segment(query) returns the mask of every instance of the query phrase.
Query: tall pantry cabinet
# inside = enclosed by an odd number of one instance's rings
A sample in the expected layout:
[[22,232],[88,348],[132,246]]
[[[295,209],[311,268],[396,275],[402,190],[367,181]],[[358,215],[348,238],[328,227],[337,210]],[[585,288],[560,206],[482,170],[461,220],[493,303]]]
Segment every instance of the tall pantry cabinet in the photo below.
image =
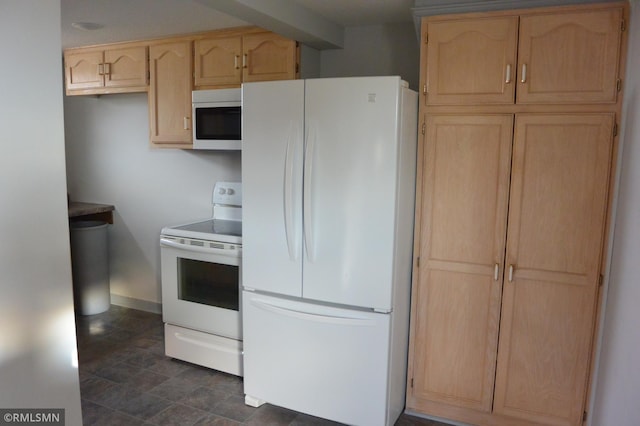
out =
[[407,408],[412,411],[477,425],[581,425],[585,417],[595,328],[603,269],[609,212],[609,198],[616,148],[624,63],[626,2],[593,5],[442,16],[423,18],[421,54],[421,134],[411,331]]

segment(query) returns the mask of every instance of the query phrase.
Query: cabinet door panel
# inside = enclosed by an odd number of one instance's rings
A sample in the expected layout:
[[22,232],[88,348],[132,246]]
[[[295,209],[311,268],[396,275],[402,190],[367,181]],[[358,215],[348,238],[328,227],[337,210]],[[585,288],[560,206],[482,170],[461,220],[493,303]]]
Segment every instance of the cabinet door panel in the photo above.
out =
[[191,80],[192,76],[191,41],[155,45],[150,47],[149,53],[150,59],[150,82],[149,97],[151,142],[161,144],[181,144],[190,145],[192,140],[191,117]]
[[108,72],[105,76],[105,87],[122,87],[147,86],[148,65],[147,54],[147,48],[143,46],[130,48],[105,50],[105,62]]
[[506,262],[507,268],[513,265],[512,280],[505,280],[498,357],[494,411],[498,413],[553,425],[575,425],[581,423],[586,388],[605,220],[612,145],[613,114],[595,114],[567,115],[521,115],[516,118]]
[[428,23],[427,65],[427,103],[431,105],[458,104],[509,104],[514,102],[517,35],[518,21],[517,17],[502,17],[498,18],[459,20]]
[[[616,102],[622,9],[616,9],[525,16],[521,17],[520,29],[517,103]],[[526,67],[525,80],[523,83],[523,67]]]
[[230,85],[240,85],[242,74],[241,64],[242,46],[242,40],[240,36],[235,37],[219,38],[199,40],[195,41],[195,66],[194,83],[197,88],[203,86]]
[[74,54],[65,54],[66,87],[67,91],[72,90],[99,88],[103,87],[104,78],[99,72],[99,66],[103,61],[103,51],[97,51],[93,52],[85,52]]
[[424,401],[436,401],[487,412],[491,410],[502,278],[499,273],[496,280],[496,265],[503,265],[512,129],[512,115],[481,116],[428,116],[424,164],[420,254],[421,264],[415,293],[416,305],[422,308],[415,312],[413,336],[413,386],[410,390],[408,406],[419,409]]
[[296,42],[272,33],[257,33],[243,36],[242,40],[243,46],[244,63],[243,70],[243,82],[294,79],[296,74]]

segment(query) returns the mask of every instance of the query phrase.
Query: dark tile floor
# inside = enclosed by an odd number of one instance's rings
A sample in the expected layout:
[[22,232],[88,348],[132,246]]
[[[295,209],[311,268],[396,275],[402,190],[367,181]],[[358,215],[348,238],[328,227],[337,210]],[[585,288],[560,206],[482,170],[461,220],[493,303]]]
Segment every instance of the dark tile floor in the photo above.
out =
[[[163,324],[159,315],[112,305],[108,312],[90,316],[76,316],[81,395],[84,425],[126,426],[145,425],[217,425],[221,426],[248,425],[335,425],[336,423],[266,404],[256,409],[244,404],[242,378],[166,357],[164,353]],[[395,426],[445,426],[443,424],[402,414]]]

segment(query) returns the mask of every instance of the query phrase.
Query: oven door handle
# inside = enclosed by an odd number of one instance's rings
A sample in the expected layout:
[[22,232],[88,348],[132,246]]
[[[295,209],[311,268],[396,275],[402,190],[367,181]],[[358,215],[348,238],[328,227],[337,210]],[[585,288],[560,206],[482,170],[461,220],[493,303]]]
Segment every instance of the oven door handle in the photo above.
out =
[[238,257],[239,250],[222,249],[205,247],[196,246],[183,244],[167,239],[161,237],[160,241],[161,247],[169,247],[191,252],[210,254],[220,255],[232,257]]

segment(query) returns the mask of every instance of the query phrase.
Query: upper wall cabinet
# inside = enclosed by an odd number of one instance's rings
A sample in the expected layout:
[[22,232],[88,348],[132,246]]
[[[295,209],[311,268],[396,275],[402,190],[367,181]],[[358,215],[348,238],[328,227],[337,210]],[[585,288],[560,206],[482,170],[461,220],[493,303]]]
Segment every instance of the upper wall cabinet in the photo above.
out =
[[242,40],[240,36],[233,37],[213,37],[194,41],[194,61],[195,65],[194,80],[194,87],[198,89],[201,88],[218,86],[239,85],[242,80],[242,70],[241,66],[242,48]]
[[296,42],[272,33],[256,33],[243,36],[243,82],[280,80],[295,79],[298,71],[297,60],[297,53]]
[[427,105],[492,104],[511,104],[515,101],[522,104],[559,103],[616,103],[619,84],[618,70],[623,14],[622,8],[605,8],[586,11],[572,10],[498,16],[481,15],[473,17],[424,19],[426,54],[422,56],[426,62],[422,68],[428,70],[423,79]]
[[269,32],[259,32],[233,36],[216,36],[195,40],[194,51],[195,72],[194,77],[194,88],[200,89],[235,86],[239,86],[242,82],[291,79],[296,78],[297,68],[297,53],[296,42]]
[[488,103],[501,104],[513,103],[515,90],[514,77],[517,43],[518,17],[498,17],[497,18],[465,19],[428,23],[427,55],[426,82],[427,102],[431,104],[484,104]]
[[192,87],[191,80],[192,70],[191,41],[186,40],[156,44],[150,47],[150,78],[149,101],[150,131],[150,141],[154,146],[186,148],[191,147],[192,139],[191,95]]
[[547,14],[522,16],[520,20],[517,103],[570,103],[615,102],[617,97],[618,69],[623,13],[621,8],[604,10],[564,13],[555,15]]
[[66,50],[64,54],[65,67],[66,95],[102,94],[132,92],[146,92],[148,87],[148,59],[146,46],[126,46],[118,45],[117,47],[83,48]]

